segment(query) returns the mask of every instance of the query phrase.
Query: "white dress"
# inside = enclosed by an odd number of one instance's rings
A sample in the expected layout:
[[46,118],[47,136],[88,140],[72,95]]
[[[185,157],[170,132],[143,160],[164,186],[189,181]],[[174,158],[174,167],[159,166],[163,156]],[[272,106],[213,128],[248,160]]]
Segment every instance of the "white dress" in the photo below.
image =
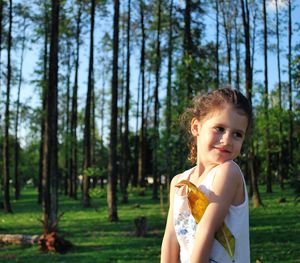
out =
[[[243,179],[245,192],[245,199],[243,203],[237,206],[231,205],[224,221],[235,238],[235,245],[234,260],[231,259],[227,252],[217,240],[214,240],[209,262],[212,263],[250,263],[249,227],[248,196],[246,186],[242,172],[240,172]],[[173,221],[176,234],[180,247],[180,263],[189,263],[194,244],[196,229],[197,225],[189,209],[187,197],[179,195],[176,190],[174,197],[174,219]],[[198,188],[206,194],[204,195],[209,196],[210,191],[214,177],[219,166],[216,166],[208,173]],[[195,168],[191,169],[186,171],[179,177],[178,181],[188,179]],[[231,161],[236,165],[238,166],[235,162]]]

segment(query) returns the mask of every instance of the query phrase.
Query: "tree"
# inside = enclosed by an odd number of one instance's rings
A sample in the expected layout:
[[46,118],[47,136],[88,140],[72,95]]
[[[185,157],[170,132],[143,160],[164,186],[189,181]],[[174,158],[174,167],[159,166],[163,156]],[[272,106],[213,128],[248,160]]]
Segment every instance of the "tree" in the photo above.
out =
[[70,167],[70,180],[68,184],[68,188],[69,188],[68,192],[70,197],[77,198],[77,110],[78,88],[78,80],[79,66],[80,44],[81,23],[82,5],[81,0],[78,1],[78,6],[76,20],[76,42],[75,65],[75,75],[73,91],[72,98],[71,124],[71,144]]
[[5,129],[3,147],[3,199],[4,211],[8,213],[12,213],[10,202],[9,187],[10,170],[10,166],[9,137],[10,115],[9,107],[10,103],[10,99],[11,81],[12,77],[11,76],[12,72],[11,71],[11,60],[12,38],[12,11],[13,7],[12,4],[12,0],[9,0],[9,28],[8,35],[7,58],[7,88],[6,93],[5,116]]
[[15,198],[19,200],[20,194],[20,175],[19,158],[20,154],[19,154],[18,133],[19,118],[20,102],[20,95],[22,83],[23,73],[23,64],[25,47],[26,35],[26,30],[28,26],[27,20],[28,18],[28,7],[24,6],[23,10],[21,9],[20,11],[23,18],[22,22],[23,32],[21,39],[21,50],[20,63],[19,74],[18,83],[17,100],[17,104],[15,122],[15,131],[14,152],[14,166],[15,188]]
[[145,150],[146,143],[145,114],[145,47],[146,37],[145,33],[144,14],[144,8],[145,8],[143,0],[140,0],[140,12],[141,34],[141,56],[140,60],[141,82],[141,122],[139,138],[139,145],[138,172],[138,181],[140,187],[144,187],[145,185],[145,154],[146,148]]
[[265,88],[264,93],[264,105],[265,123],[266,127],[265,129],[266,151],[266,174],[267,192],[272,192],[272,185],[271,180],[272,182],[271,165],[271,160],[270,151],[271,147],[270,142],[269,119],[269,110],[268,81],[268,42],[267,17],[266,4],[266,0],[264,0],[263,3],[263,9],[264,31],[264,84]]
[[92,148],[91,139],[91,127],[92,121],[91,116],[92,118],[91,112],[93,104],[92,101],[93,85],[93,66],[94,56],[93,52],[94,48],[94,29],[95,7],[95,0],[91,0],[91,18],[90,41],[90,55],[89,62],[88,81],[88,85],[86,101],[85,116],[84,140],[84,162],[83,169],[84,167],[83,178],[83,207],[89,207],[90,205],[89,188],[90,172],[89,172],[92,168],[92,159],[91,152]]
[[[245,60],[245,66],[246,84],[245,82],[246,90],[246,95],[252,105],[252,70],[251,61],[250,38],[250,21],[248,4],[248,0],[240,0],[241,4],[243,23],[244,30],[245,48],[246,55]],[[250,173],[251,182],[252,190],[252,198],[254,206],[258,207],[262,204],[259,193],[256,172],[255,174],[254,167],[253,142],[250,138],[249,142],[248,153],[248,166]]]
[[[283,163],[282,159],[283,159],[282,155],[283,151],[282,147],[283,137],[282,116],[282,89],[281,72],[280,51],[280,44],[279,25],[280,27],[279,21],[278,0],[275,0],[276,12],[276,38],[277,42],[276,46],[277,54],[277,60],[278,80],[278,96],[279,116],[280,116],[278,121],[279,123],[279,143],[278,163],[280,182],[280,186],[283,190],[283,166],[282,168]],[[267,191],[269,192],[273,192],[268,183],[268,187]]]
[[116,198],[117,172],[117,119],[118,109],[117,105],[118,97],[118,59],[119,37],[119,0],[114,0],[114,18],[113,25],[114,29],[113,34],[113,66],[112,83],[111,94],[112,94],[111,111],[110,139],[109,165],[108,166],[108,184],[107,195],[108,209],[109,221],[118,221],[117,206]]
[[126,79],[126,84],[125,107],[125,113],[124,111],[125,117],[124,129],[123,144],[123,161],[124,165],[123,168],[124,170],[122,174],[123,175],[122,186],[121,185],[122,190],[122,194],[123,198],[122,199],[123,203],[127,203],[128,201],[128,197],[127,188],[130,174],[129,165],[130,158],[129,139],[129,113],[130,91],[130,37],[131,31],[130,33],[131,19],[131,2],[132,1],[128,0],[127,21],[127,46]]
[[58,216],[57,218],[58,206],[58,172],[57,155],[58,151],[57,144],[57,93],[58,71],[58,46],[59,24],[59,8],[60,4],[59,0],[51,0],[51,27],[50,48],[48,84],[46,89],[45,126],[43,154],[43,195],[44,225],[44,230],[46,234],[56,231]]

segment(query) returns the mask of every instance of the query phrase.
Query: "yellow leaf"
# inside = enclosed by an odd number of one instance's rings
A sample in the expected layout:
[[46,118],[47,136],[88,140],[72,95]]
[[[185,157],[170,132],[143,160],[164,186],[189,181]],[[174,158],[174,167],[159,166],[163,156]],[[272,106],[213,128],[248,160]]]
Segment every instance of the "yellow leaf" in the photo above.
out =
[[[196,222],[199,223],[209,203],[209,201],[205,194],[194,185],[194,184],[187,180],[183,180],[176,184],[176,188],[177,187],[187,186],[187,193],[188,203],[192,214]],[[216,233],[215,238],[224,248],[228,253],[232,259],[234,258],[235,244],[235,239],[231,232],[224,222],[223,222],[221,226]]]

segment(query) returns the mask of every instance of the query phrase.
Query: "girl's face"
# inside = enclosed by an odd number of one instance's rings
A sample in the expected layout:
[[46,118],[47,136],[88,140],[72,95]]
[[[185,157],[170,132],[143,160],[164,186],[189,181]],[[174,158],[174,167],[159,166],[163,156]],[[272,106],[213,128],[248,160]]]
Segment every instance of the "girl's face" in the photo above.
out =
[[197,142],[197,162],[199,165],[199,161],[204,166],[213,164],[216,165],[226,161],[235,159],[240,153],[248,125],[248,117],[235,109],[230,105],[226,105],[221,108],[212,112],[202,120],[193,119],[191,129],[193,135],[196,136]]

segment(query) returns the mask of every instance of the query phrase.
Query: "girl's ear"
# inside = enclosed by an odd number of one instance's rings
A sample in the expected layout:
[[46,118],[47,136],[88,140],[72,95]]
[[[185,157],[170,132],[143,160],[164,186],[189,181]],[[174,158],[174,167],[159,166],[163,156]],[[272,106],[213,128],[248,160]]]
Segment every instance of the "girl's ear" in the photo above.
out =
[[193,118],[191,122],[191,132],[193,136],[198,136],[199,134],[198,127],[199,129],[199,120],[195,118]]

